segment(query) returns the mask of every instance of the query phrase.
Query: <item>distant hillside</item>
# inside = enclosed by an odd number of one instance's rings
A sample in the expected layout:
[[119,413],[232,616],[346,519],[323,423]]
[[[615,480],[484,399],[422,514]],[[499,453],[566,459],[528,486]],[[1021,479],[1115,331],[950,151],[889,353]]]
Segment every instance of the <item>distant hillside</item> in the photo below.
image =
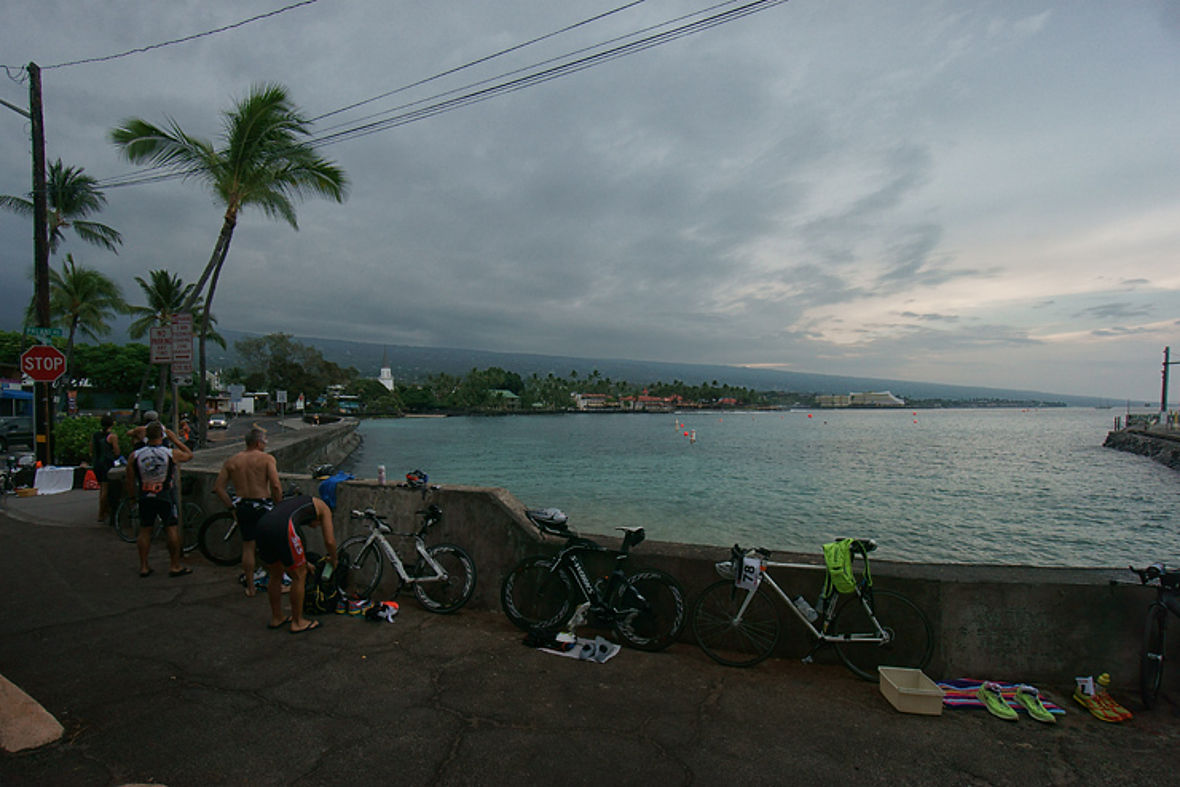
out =
[[[413,382],[441,372],[461,376],[475,368],[499,367],[527,377],[533,374],[566,377],[574,370],[582,377],[596,370],[604,377],[638,384],[678,380],[691,384],[718,382],[752,389],[841,394],[853,391],[875,391],[888,390],[905,399],[945,399],[949,400],[996,399],[1060,402],[1073,406],[1092,406],[1109,403],[1096,397],[1023,390],[993,388],[748,368],[734,366],[586,358],[445,348],[414,347],[295,336],[296,341],[316,348],[328,359],[342,366],[356,368],[362,376],[377,377],[384,356],[388,359],[394,378],[402,382]],[[231,347],[227,353],[212,345],[208,349],[210,367],[235,365],[238,361],[232,350],[234,341],[257,335],[225,330],[222,334]]]

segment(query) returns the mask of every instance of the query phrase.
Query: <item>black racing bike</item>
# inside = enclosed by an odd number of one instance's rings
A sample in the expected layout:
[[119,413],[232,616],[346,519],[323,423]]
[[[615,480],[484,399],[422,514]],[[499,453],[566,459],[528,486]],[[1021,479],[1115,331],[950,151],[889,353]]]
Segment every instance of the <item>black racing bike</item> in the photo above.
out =
[[1141,698],[1145,707],[1149,709],[1157,704],[1161,691],[1164,673],[1167,629],[1169,614],[1180,617],[1180,570],[1167,570],[1162,563],[1155,563],[1143,569],[1129,568],[1140,577],[1142,585],[1156,587],[1157,598],[1150,604],[1146,618],[1142,650],[1140,654],[1140,684]]
[[[542,533],[566,538],[565,543],[554,556],[536,556],[525,558],[506,575],[501,588],[502,607],[510,620],[523,630],[556,630],[568,624],[580,609],[586,612],[590,622],[610,627],[626,645],[642,650],[655,651],[664,649],[678,638],[687,620],[685,593],[677,580],[663,571],[648,568],[634,569],[630,563],[630,550],[645,539],[643,527],[616,528],[624,533],[621,549],[613,550],[579,536],[568,527],[566,515],[558,509],[526,510],[527,517]],[[600,557],[613,559],[613,569],[607,574],[592,580],[586,563]]]

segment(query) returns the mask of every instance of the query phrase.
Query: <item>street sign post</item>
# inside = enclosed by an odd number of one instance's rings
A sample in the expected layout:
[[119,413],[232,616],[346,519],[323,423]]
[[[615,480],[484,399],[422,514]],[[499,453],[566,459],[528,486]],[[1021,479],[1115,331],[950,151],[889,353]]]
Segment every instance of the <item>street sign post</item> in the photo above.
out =
[[22,372],[30,377],[34,382],[45,383],[55,382],[66,370],[66,360],[64,354],[51,345],[36,345],[27,349],[20,357],[20,367]]

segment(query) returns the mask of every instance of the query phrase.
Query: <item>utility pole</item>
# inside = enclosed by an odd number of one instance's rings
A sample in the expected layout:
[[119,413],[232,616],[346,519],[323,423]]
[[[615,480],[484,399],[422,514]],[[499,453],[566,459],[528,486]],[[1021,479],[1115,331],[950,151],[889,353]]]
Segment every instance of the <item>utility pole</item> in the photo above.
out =
[[1162,372],[1162,384],[1160,410],[1161,418],[1166,417],[1167,412],[1167,408],[1169,377],[1169,366],[1172,365],[1180,364],[1180,361],[1174,362],[1170,361],[1170,347],[1164,347],[1164,358]]
[[[34,62],[30,62],[28,68],[30,83],[30,111],[32,146],[32,169],[34,216],[34,293],[37,328],[50,328],[49,279],[48,198],[46,181],[45,142],[40,68]],[[52,465],[53,404],[51,383],[36,382],[35,387],[35,423],[37,427],[35,438],[35,453],[44,466]]]

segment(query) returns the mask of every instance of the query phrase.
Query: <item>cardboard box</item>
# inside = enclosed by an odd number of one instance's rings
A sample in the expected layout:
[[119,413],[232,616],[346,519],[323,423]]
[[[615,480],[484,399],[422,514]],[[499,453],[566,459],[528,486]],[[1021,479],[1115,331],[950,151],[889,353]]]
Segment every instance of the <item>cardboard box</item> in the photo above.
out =
[[943,692],[935,682],[918,669],[879,666],[879,690],[893,706],[901,712],[927,715],[941,715],[943,707]]
[[23,488],[15,490],[18,497],[29,497],[36,496],[38,492],[36,488]]

